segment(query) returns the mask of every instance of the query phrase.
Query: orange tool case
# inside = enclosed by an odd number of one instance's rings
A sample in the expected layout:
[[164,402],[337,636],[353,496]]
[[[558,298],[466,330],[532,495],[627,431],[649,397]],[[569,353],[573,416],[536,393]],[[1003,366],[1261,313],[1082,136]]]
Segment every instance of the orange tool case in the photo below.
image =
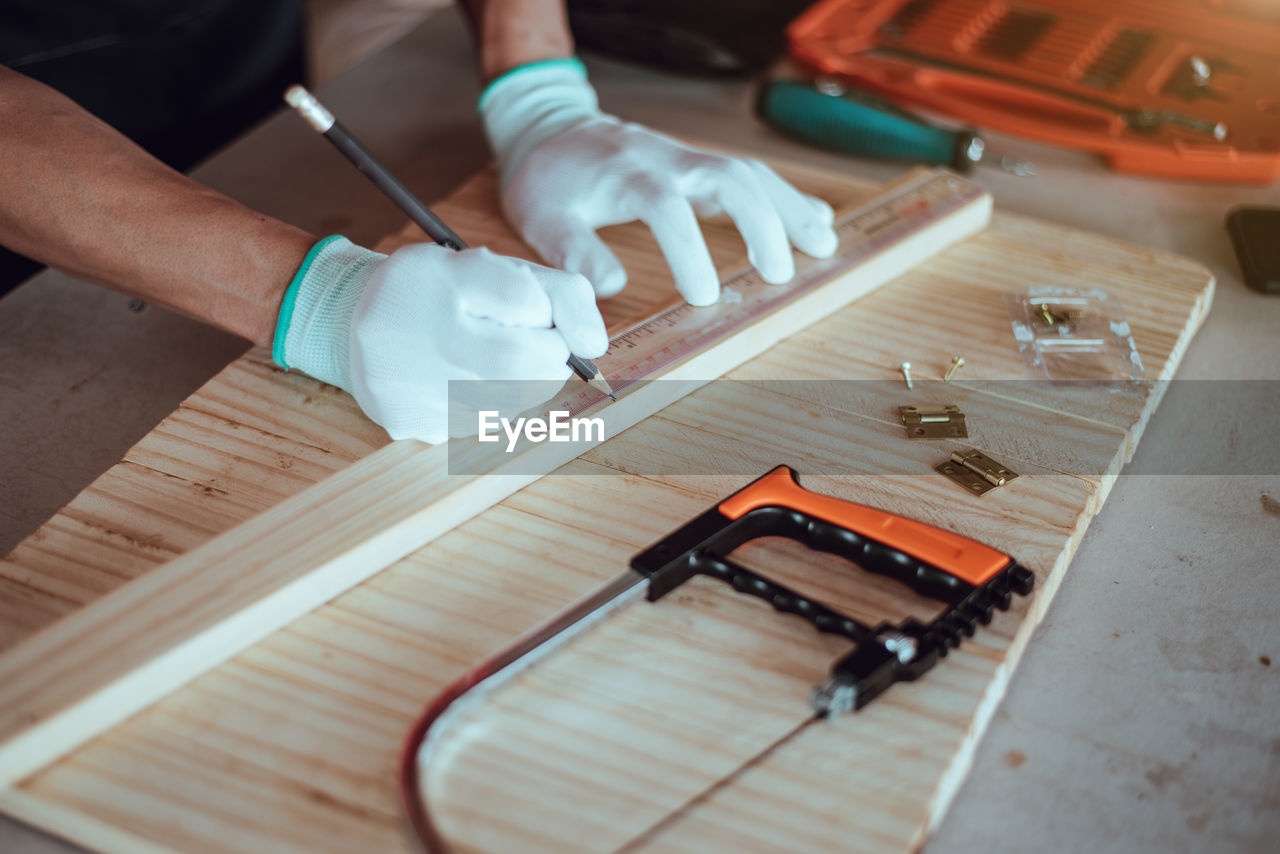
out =
[[813,73],[843,80],[893,99],[983,127],[1103,154],[1115,170],[1146,175],[1266,184],[1280,177],[1280,0],[1029,0],[1012,4],[998,0],[823,0],[793,22],[787,33],[793,59]]

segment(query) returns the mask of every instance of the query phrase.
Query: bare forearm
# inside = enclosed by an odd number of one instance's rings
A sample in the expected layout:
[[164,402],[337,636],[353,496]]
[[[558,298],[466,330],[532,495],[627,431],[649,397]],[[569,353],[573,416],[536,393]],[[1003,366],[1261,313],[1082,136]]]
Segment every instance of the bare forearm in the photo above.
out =
[[169,169],[111,128],[53,90],[7,69],[0,68],[0,126],[6,129],[0,140],[0,243],[58,269],[186,314],[263,344],[270,341],[283,292],[315,238],[301,230],[251,210]]
[[459,0],[471,26],[477,45],[482,79],[486,83],[515,67],[536,61],[569,57],[574,51],[563,0]]

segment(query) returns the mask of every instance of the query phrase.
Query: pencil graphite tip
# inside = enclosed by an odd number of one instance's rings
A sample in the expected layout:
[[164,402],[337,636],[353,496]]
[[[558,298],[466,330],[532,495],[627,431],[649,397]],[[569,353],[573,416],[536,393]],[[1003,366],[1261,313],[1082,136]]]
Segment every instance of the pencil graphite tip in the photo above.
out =
[[335,121],[333,116],[305,87],[295,84],[287,89],[284,96],[285,101],[301,115],[317,132],[325,133],[332,127]]
[[598,370],[593,377],[588,380],[589,385],[606,394],[616,402],[617,398],[611,386]]

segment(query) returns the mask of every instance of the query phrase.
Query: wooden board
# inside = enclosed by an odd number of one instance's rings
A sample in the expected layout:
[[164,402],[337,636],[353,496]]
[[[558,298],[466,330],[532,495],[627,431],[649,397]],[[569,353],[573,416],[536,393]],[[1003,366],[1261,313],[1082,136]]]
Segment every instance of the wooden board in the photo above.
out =
[[[398,740],[422,702],[467,666],[620,568],[631,553],[750,477],[647,477],[616,472],[645,471],[656,447],[694,457],[730,448],[739,459],[768,466],[789,455],[817,466],[826,454],[867,447],[925,464],[925,443],[906,443],[882,410],[853,412],[848,401],[806,400],[799,384],[788,395],[768,394],[741,420],[720,417],[698,394],[613,440],[565,474],[545,479],[245,652],[3,795],[6,810],[84,842],[113,850],[401,850],[391,774]],[[768,851],[780,832],[794,832],[806,811],[761,810],[750,799],[771,798],[793,806],[812,796],[842,804],[822,822],[824,840],[851,839],[863,825],[882,851],[908,848],[946,802],[1024,641],[1052,594],[1087,520],[1104,499],[1110,478],[1055,474],[1049,469],[974,504],[932,474],[916,477],[848,476],[812,485],[973,534],[1018,554],[1038,572],[1043,588],[1029,608],[1009,616],[968,668],[958,664],[895,696],[893,721],[865,712],[840,725],[859,734],[836,742],[809,734],[744,777],[668,823],[650,841],[664,851],[746,836]],[[30,605],[8,638],[75,606],[270,503],[295,484],[275,472],[333,470],[379,440],[353,415],[354,440],[342,426],[344,399],[301,377],[273,377],[259,355],[233,367],[140,446],[154,468],[129,456],[112,482],[97,484],[9,558],[3,575]],[[906,345],[883,330],[908,318],[944,282],[954,299],[1060,275],[1064,265],[1152,311],[1132,318],[1151,376],[1169,376],[1209,300],[1208,274],[1192,263],[1020,219],[1000,218],[989,233],[910,274],[875,296],[885,320],[859,336],[863,305],[840,312],[741,369],[740,376],[886,376],[902,358],[945,368],[953,343],[940,333]],[[1114,445],[1116,466],[1126,458],[1154,404],[1151,396],[1102,417],[1053,418],[1064,432],[1037,445],[1010,445],[1033,465],[1046,450],[1089,436]],[[1011,375],[999,341],[1008,332],[1003,317],[984,315],[960,335],[971,379]],[[894,793],[892,810],[867,798],[851,810],[848,789],[816,774],[813,791],[795,787],[795,768],[806,752],[822,773],[836,773],[844,758],[856,760],[854,772]],[[898,733],[914,708],[939,735],[905,744]],[[319,423],[272,411],[282,399],[293,412],[319,411]],[[240,456],[227,453],[247,430],[253,438]],[[991,260],[1013,247],[1017,263]],[[756,824],[733,820],[745,810]],[[883,775],[904,768],[889,786]]]

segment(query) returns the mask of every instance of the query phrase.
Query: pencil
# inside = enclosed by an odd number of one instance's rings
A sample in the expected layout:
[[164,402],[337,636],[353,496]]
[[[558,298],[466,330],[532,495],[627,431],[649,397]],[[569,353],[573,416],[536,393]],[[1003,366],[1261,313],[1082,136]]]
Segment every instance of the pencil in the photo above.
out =
[[[285,99],[315,130],[323,135],[355,165],[357,169],[394,202],[439,245],[458,251],[466,248],[464,241],[455,233],[346,130],[322,104],[302,85],[293,85],[285,92]],[[567,363],[572,370],[590,385],[613,399],[617,399],[610,385],[596,366],[589,360],[570,354]]]

